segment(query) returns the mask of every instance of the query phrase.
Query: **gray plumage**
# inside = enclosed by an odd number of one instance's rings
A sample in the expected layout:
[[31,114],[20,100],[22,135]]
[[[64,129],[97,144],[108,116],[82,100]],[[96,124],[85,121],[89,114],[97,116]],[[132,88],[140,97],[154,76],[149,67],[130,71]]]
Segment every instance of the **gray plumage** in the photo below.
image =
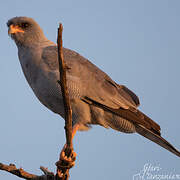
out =
[[[69,92],[72,109],[73,119],[73,125],[78,124],[79,126],[79,130],[87,130],[91,124],[97,124],[107,128],[110,127],[116,130],[127,133],[132,133],[136,132],[151,140],[180,157],[180,153],[174,147],[161,137],[160,132],[160,126],[136,108],[139,106],[139,99],[133,92],[123,85],[119,85],[115,82],[106,74],[85,58],[79,54],[69,49],[63,48],[64,59],[67,66],[67,84]],[[22,69],[27,80],[33,91],[42,104],[54,112],[60,115],[64,118],[64,110],[62,98],[61,89],[57,82],[59,78],[59,71],[57,55],[57,46],[45,37],[42,30],[39,26],[33,19],[26,17],[16,17],[9,20],[7,24],[9,28],[9,33],[14,40],[18,48],[18,54]],[[11,27],[16,27],[22,30],[16,32],[12,31]]]

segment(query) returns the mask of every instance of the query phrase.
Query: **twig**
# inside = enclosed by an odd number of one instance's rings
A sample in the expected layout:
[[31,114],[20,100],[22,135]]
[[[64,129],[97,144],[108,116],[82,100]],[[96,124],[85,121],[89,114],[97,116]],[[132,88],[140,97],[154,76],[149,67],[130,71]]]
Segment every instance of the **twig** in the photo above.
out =
[[40,166],[40,170],[43,171],[44,174],[48,176],[54,176],[54,173],[48,170],[49,169],[42,166]]
[[62,93],[64,106],[65,118],[65,122],[66,140],[67,148],[70,149],[74,148],[73,147],[72,142],[72,112],[70,102],[69,95],[67,87],[66,72],[67,67],[64,62],[62,42],[62,34],[63,28],[62,24],[60,24],[58,30],[58,36],[57,40],[58,48],[58,58],[59,64],[60,80],[59,84],[61,85],[61,89]]
[[[58,36],[57,40],[58,50],[58,55],[59,69],[60,81],[58,81],[61,87],[61,92],[62,92],[64,107],[65,119],[65,123],[66,141],[66,145],[65,150],[66,156],[70,157],[73,150],[72,137],[72,111],[70,103],[69,95],[67,87],[66,75],[66,71],[67,67],[64,62],[63,51],[62,34],[63,28],[62,24],[60,24],[58,30]],[[66,163],[63,163],[60,158],[59,161],[59,163],[57,163],[57,175],[58,175],[57,179],[62,180],[68,180],[69,176],[69,169]]]
[[21,178],[28,180],[55,180],[55,175],[46,168],[42,167],[40,168],[44,173],[46,175],[39,176],[32,174],[29,173],[25,171],[21,168],[17,169],[15,165],[13,164],[7,165],[0,163],[0,170],[3,170],[8,172]]

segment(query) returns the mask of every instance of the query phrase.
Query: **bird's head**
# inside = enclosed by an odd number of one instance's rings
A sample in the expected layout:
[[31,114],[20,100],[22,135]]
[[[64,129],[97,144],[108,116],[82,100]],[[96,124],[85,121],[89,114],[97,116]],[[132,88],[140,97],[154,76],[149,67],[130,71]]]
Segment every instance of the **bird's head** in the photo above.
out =
[[18,45],[22,45],[26,46],[31,45],[35,43],[38,43],[43,41],[46,39],[42,30],[38,24],[31,18],[27,17],[15,17],[11,19],[7,22],[8,29],[8,33],[11,37],[16,43]]

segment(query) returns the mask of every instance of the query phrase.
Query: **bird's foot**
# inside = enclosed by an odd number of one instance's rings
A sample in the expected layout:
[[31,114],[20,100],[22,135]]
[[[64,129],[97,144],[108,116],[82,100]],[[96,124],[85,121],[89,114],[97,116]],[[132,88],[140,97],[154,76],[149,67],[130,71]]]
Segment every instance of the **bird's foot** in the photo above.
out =
[[76,156],[76,154],[73,150],[73,149],[69,151],[69,155],[66,155],[67,149],[67,145],[65,144],[60,154],[60,160],[55,164],[61,169],[68,169],[72,168],[75,164]]

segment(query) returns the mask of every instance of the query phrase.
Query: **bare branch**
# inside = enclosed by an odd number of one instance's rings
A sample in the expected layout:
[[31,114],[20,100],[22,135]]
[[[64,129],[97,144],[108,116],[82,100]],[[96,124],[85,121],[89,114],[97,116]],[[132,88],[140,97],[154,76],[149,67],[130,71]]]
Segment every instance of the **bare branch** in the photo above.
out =
[[28,179],[36,179],[37,177],[36,175],[32,174],[29,173],[23,170],[22,168],[18,169],[16,167],[14,164],[7,165],[0,163],[0,170],[3,170],[15,175],[21,178]]
[[[62,34],[63,28],[62,24],[60,24],[58,30],[58,35],[57,39],[58,51],[59,71],[60,79],[59,83],[61,87],[61,91],[62,93],[64,106],[65,118],[65,123],[66,141],[66,146],[64,150],[67,157],[69,157],[71,156],[73,151],[72,136],[72,111],[70,103],[69,95],[67,87],[66,75],[66,71],[67,67],[64,62],[63,51]],[[57,172],[56,176],[58,180],[68,180],[69,178],[69,170],[72,166],[71,167],[72,162],[68,163],[61,160],[61,158],[60,157],[59,162],[56,163],[57,167]]]
[[54,173],[48,170],[49,169],[42,166],[40,166],[41,172],[42,170],[44,174],[48,176],[54,176]]
[[61,89],[62,93],[64,106],[65,116],[65,121],[66,139],[67,149],[71,149],[73,148],[72,141],[72,112],[70,102],[69,95],[67,87],[66,72],[67,66],[65,64],[63,55],[62,34],[63,28],[62,24],[60,24],[58,30],[58,36],[57,40],[58,48],[58,59],[59,63],[60,81]]

